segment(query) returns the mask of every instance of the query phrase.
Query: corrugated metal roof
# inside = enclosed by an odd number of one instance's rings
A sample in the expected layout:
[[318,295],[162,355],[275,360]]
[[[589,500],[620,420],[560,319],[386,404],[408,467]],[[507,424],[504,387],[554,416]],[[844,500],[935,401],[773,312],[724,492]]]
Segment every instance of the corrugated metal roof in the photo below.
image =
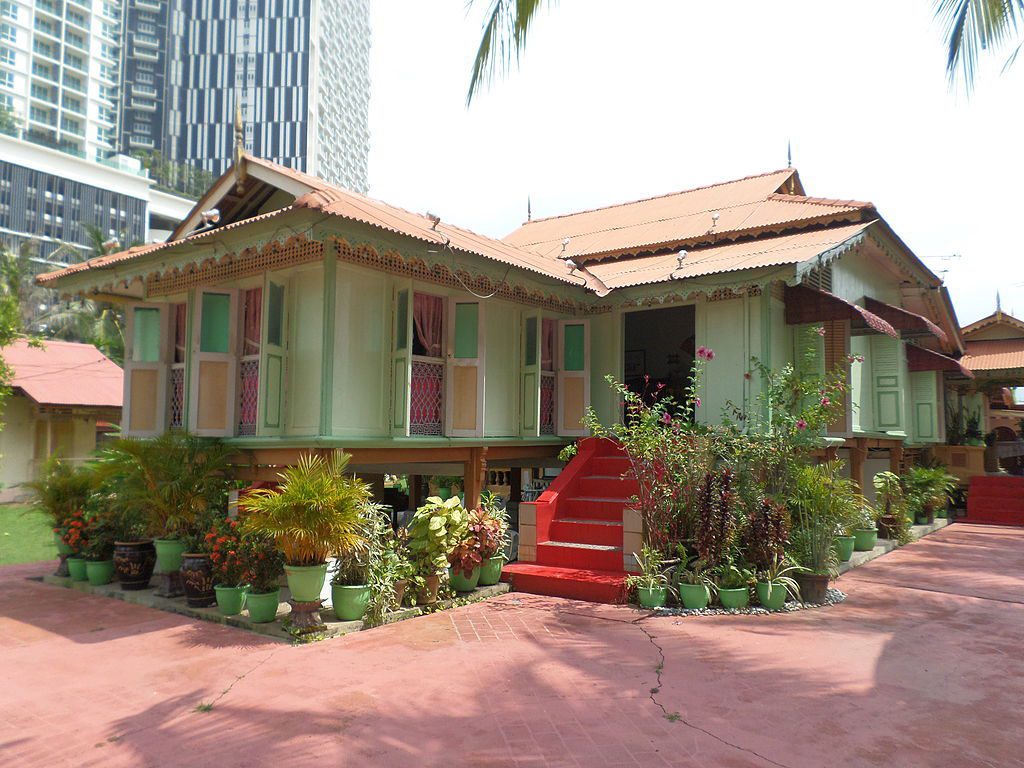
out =
[[688,251],[680,268],[676,253],[586,264],[587,269],[612,289],[660,282],[672,279],[685,279],[750,269],[798,264],[843,245],[863,232],[871,223],[861,223],[826,229],[731,243]]
[[0,350],[0,354],[13,371],[12,386],[21,389],[29,398],[42,405],[112,407],[121,408],[123,371],[93,345],[52,340],[45,341],[42,347],[31,347],[25,340],[19,340]]
[[965,367],[972,371],[997,371],[1017,369],[1024,369],[1024,338],[1018,339],[1008,339],[973,341],[967,340],[965,344],[967,351],[960,361]]
[[703,241],[772,229],[777,230],[823,222],[857,221],[874,207],[869,203],[815,198],[794,194],[779,194],[796,171],[785,170],[629,203],[528,222],[503,239],[508,242],[528,249],[550,259],[564,253],[569,256],[596,257],[690,241]]

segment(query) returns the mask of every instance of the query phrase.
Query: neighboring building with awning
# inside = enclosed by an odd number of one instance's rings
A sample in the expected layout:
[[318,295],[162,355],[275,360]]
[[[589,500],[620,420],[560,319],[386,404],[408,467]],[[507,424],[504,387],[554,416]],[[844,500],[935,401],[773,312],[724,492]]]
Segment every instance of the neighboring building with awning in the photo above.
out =
[[75,462],[88,458],[97,447],[97,435],[113,430],[120,421],[123,395],[123,374],[122,369],[91,344],[47,340],[37,347],[24,340],[19,340],[0,350],[0,355],[12,371],[12,392],[2,411],[3,428],[0,433],[0,500],[10,500],[21,495],[19,485],[34,478],[39,467],[52,454]]

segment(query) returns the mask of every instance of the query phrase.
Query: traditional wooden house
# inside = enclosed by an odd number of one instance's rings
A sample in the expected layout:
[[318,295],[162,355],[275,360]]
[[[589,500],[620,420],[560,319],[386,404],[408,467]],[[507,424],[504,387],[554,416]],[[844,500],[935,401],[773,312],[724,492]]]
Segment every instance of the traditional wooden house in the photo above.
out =
[[[125,370],[125,430],[142,437],[178,427],[227,439],[255,474],[265,474],[309,449],[344,448],[360,471],[429,474],[458,464],[470,499],[478,495],[487,463],[501,467],[551,465],[560,447],[586,433],[580,420],[588,405],[606,420],[615,419],[619,403],[603,379],[607,373],[629,381],[646,374],[677,389],[689,375],[696,347],[712,347],[717,355],[704,381],[699,418],[714,421],[728,403],[751,404],[758,393],[758,378],[746,376],[754,356],[773,368],[794,360],[796,329],[812,324],[826,327],[818,354],[820,367],[842,365],[850,377],[851,395],[844,417],[829,430],[831,449],[845,456],[862,484],[872,467],[901,463],[903,448],[943,441],[943,371],[959,371],[960,332],[946,290],[868,203],[808,197],[794,168],[620,205],[529,222],[498,240],[328,185],[319,179],[243,154],[164,243],[136,248],[42,276],[42,283],[69,293],[127,302],[129,339]],[[521,558],[567,566],[580,552],[566,547],[523,505]],[[599,484],[573,493],[613,499],[609,514],[621,516],[625,491]],[[621,518],[605,546],[615,551],[597,564],[622,568]],[[586,551],[589,533],[582,524],[556,535],[575,536]],[[848,356],[861,354],[866,362],[849,367]]]

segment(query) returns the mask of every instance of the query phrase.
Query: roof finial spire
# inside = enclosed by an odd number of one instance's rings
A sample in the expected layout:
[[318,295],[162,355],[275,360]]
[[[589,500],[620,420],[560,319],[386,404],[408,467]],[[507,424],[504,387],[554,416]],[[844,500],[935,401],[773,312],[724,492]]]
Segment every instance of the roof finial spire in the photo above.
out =
[[1001,300],[1000,293],[997,289],[996,294],[996,312],[1001,314]]
[[532,221],[532,212],[531,199],[528,194],[527,209],[527,222]]
[[240,195],[244,188],[244,182],[246,174],[243,164],[244,160],[244,131],[243,116],[241,102],[241,95],[237,90],[235,96],[234,140],[233,163],[236,181],[236,189]]
[[787,139],[787,168],[792,168],[793,166],[792,160],[791,141],[790,139]]

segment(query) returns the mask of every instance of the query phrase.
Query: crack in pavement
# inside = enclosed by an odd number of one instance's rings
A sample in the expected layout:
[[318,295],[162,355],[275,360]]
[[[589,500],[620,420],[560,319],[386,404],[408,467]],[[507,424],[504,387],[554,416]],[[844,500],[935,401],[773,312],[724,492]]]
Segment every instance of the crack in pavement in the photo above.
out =
[[263,659],[247,671],[238,676],[208,705],[210,710],[225,696],[232,690],[237,683],[256,671],[265,664],[285,646],[283,646],[273,650]]
[[704,728],[689,721],[678,712],[669,712],[656,696],[662,689],[662,673],[666,660],[664,651],[655,638],[640,622],[651,617],[648,615],[637,618],[630,623],[640,629],[657,651],[659,656],[659,664],[655,667],[657,686],[649,690],[649,697],[653,704],[663,713],[663,717],[671,722],[678,722],[692,729],[702,733],[714,739],[724,745],[756,757],[778,768],[790,768],[785,764],[778,762],[752,749],[731,742]]

